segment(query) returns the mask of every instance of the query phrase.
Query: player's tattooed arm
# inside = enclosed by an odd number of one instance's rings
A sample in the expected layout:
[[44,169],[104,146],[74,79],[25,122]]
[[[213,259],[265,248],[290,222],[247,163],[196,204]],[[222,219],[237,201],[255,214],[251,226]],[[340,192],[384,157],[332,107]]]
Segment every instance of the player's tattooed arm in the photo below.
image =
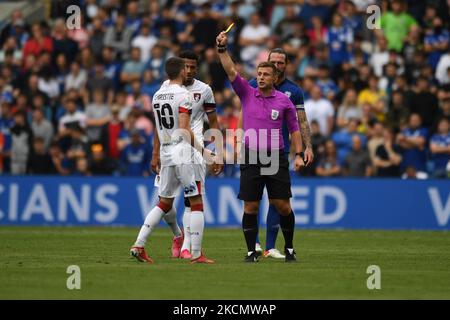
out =
[[301,109],[297,111],[297,112],[300,130],[302,141],[305,147],[304,155],[305,165],[309,165],[313,162],[314,156],[312,148],[311,137],[310,129],[305,110]]

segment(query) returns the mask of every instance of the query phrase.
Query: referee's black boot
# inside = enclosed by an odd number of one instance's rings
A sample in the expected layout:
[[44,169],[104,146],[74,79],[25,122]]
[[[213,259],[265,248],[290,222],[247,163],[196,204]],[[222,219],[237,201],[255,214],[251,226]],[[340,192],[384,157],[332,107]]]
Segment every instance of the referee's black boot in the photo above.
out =
[[295,262],[297,261],[296,254],[295,250],[294,249],[290,249],[292,250],[292,254],[286,247],[285,250],[285,262]]
[[258,262],[258,255],[256,251],[253,251],[249,256],[248,253],[245,257],[244,262],[250,262],[248,263]]

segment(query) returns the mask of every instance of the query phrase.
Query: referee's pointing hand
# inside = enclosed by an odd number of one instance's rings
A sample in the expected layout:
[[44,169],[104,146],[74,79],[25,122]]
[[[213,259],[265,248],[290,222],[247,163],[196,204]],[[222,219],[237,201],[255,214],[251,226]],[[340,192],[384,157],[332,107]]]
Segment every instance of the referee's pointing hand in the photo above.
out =
[[216,41],[217,45],[220,46],[226,46],[227,44],[227,36],[225,32],[223,31],[217,36]]

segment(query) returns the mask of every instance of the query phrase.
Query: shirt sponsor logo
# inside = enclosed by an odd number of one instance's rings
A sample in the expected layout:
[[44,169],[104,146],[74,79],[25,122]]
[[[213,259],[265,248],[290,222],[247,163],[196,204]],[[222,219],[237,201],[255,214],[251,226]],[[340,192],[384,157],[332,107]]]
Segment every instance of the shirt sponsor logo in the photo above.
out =
[[279,111],[275,110],[272,110],[271,116],[272,120],[277,120],[279,115]]

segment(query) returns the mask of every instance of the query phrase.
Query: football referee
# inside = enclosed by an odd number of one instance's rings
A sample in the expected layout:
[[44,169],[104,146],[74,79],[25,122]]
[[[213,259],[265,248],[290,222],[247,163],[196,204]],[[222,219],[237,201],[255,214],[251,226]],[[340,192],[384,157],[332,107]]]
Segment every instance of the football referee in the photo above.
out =
[[[244,162],[240,167],[241,172],[239,198],[244,201],[244,212],[242,222],[242,226],[248,250],[244,262],[257,262],[258,254],[255,250],[256,240],[258,230],[257,215],[264,188],[267,188],[268,196],[280,215],[280,225],[285,241],[285,262],[296,262],[295,251],[293,247],[293,239],[295,223],[295,216],[290,205],[291,189],[288,160],[284,153],[284,144],[282,136],[283,121],[286,121],[287,126],[295,152],[294,169],[298,170],[304,165],[302,154],[302,144],[295,106],[286,95],[274,89],[274,85],[277,79],[277,70],[274,64],[270,62],[262,62],[257,67],[257,88],[253,88],[237,72],[234,64],[226,49],[227,43],[227,36],[225,32],[221,32],[216,39],[217,49],[221,63],[231,83],[234,90],[241,100],[243,120],[243,128],[245,132],[245,150]],[[267,163],[262,158],[262,154],[269,154],[271,160],[278,164],[277,172],[271,175],[263,174],[263,169],[267,167]],[[251,139],[249,132],[257,132],[257,139]]]

